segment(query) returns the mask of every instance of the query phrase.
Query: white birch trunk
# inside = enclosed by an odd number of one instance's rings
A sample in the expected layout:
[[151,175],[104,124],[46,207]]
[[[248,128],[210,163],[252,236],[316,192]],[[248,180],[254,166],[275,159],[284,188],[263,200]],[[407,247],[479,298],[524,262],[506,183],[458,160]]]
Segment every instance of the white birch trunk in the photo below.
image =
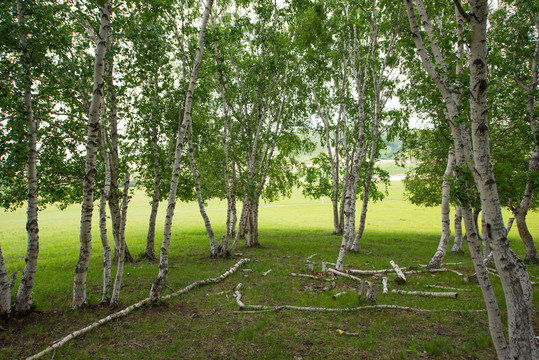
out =
[[470,4],[475,15],[468,18],[471,28],[470,57],[470,107],[471,131],[473,139],[473,156],[475,164],[474,173],[475,182],[480,194],[482,210],[486,218],[487,235],[491,240],[496,267],[503,286],[507,308],[508,322],[509,345],[511,357],[521,359],[539,359],[539,351],[532,326],[531,315],[532,294],[530,280],[524,265],[513,252],[509,244],[501,210],[490,154],[488,123],[487,87],[487,56],[488,50],[486,36],[488,9],[488,2],[484,0],[473,0]]
[[30,59],[24,18],[25,12],[23,1],[19,0],[17,8],[18,13],[17,22],[20,29],[20,37],[19,42],[22,53],[23,73],[22,77],[24,102],[24,117],[27,124],[28,134],[27,177],[28,184],[27,203],[27,222],[26,226],[27,234],[27,251],[23,273],[17,294],[14,302],[13,311],[17,313],[29,311],[32,304],[32,297],[31,297],[35,276],[37,269],[37,260],[39,251],[38,202],[37,149],[37,123],[34,118],[32,103],[32,95],[31,91],[32,83]]
[[455,216],[454,220],[455,236],[453,246],[451,250],[452,253],[463,253],[462,246],[463,235],[462,228],[462,214],[461,207],[456,205],[455,210]]
[[11,308],[11,291],[12,291],[9,280],[7,272],[5,266],[2,251],[0,246],[0,318],[5,318],[10,314]]
[[205,210],[204,201],[202,197],[202,194],[200,182],[200,175],[196,167],[194,156],[192,122],[189,126],[188,143],[189,147],[188,152],[188,156],[192,173],[194,178],[197,200],[199,207],[200,214],[203,219],[209,240],[210,244],[210,257],[218,257],[218,247],[213,230],[211,224],[210,220]]
[[119,301],[119,299],[123,276],[126,252],[125,249],[126,240],[125,239],[125,232],[127,217],[127,213],[129,198],[129,192],[130,176],[128,172],[126,172],[124,180],[123,196],[122,201],[122,212],[120,229],[119,246],[119,253],[117,267],[117,271],[114,284],[111,301],[111,305],[116,305]]
[[427,266],[427,269],[435,269],[440,267],[446,253],[449,241],[451,229],[450,228],[450,177],[453,172],[453,167],[455,160],[455,155],[453,149],[450,149],[448,155],[447,166],[443,177],[442,190],[441,212],[442,214],[442,233],[438,247],[434,255]]
[[86,305],[88,301],[86,293],[86,281],[91,252],[91,226],[93,209],[94,193],[94,184],[96,169],[96,158],[100,120],[100,108],[103,100],[104,74],[104,59],[107,47],[106,42],[108,39],[112,9],[110,1],[107,1],[104,7],[99,9],[100,15],[100,28],[96,42],[96,49],[94,65],[94,75],[92,98],[89,109],[88,116],[88,133],[87,138],[85,171],[83,185],[83,198],[81,214],[80,235],[80,253],[75,272],[73,295],[73,309]]
[[105,124],[101,123],[101,145],[104,163],[105,165],[105,177],[104,186],[101,192],[99,209],[100,213],[99,214],[100,236],[103,249],[103,255],[104,259],[103,264],[103,293],[101,303],[104,304],[109,304],[111,297],[111,250],[108,239],[107,228],[106,203],[110,193],[111,176],[110,175],[110,160],[107,147]]
[[158,275],[154,281],[150,293],[150,298],[152,302],[158,300],[163,290],[168,272],[168,254],[170,242],[172,224],[176,202],[176,194],[178,183],[182,152],[185,133],[192,119],[192,110],[193,94],[197,79],[199,69],[201,65],[205,34],[209,16],[213,4],[213,0],[207,0],[205,4],[205,8],[200,30],[198,44],[192,70],[188,89],[186,95],[184,110],[183,120],[178,129],[174,163],[165,222]]

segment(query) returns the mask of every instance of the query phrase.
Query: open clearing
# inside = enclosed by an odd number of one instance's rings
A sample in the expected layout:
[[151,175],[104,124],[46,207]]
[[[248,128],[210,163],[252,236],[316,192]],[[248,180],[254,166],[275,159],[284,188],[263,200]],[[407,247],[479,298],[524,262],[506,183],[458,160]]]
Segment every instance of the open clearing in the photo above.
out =
[[[341,238],[332,235],[331,203],[303,198],[298,190],[289,198],[260,208],[260,240],[263,248],[237,250],[252,260],[220,284],[202,287],[153,307],[147,306],[69,342],[54,354],[57,359],[100,359],[118,358],[141,359],[180,358],[218,359],[335,358],[351,359],[464,358],[495,359],[496,355],[491,343],[486,312],[460,312],[414,313],[395,310],[367,310],[345,313],[311,313],[287,311],[253,314],[233,314],[239,309],[231,291],[239,282],[243,283],[243,299],[247,304],[312,306],[341,308],[361,305],[354,291],[359,286],[354,281],[339,278],[333,290],[323,292],[318,281],[291,277],[290,272],[307,273],[306,258],[314,254],[315,271],[320,271],[320,259],[335,261]],[[96,220],[93,227],[93,252],[88,278],[90,307],[79,311],[71,311],[73,275],[79,248],[78,231],[80,208],[74,205],[63,212],[51,207],[40,213],[40,253],[34,291],[35,311],[28,316],[1,323],[4,330],[0,331],[0,358],[21,358],[38,352],[54,341],[107,315],[148,296],[151,283],[157,272],[157,263],[139,262],[126,265],[120,307],[113,309],[97,305],[101,297],[102,253]],[[358,254],[346,254],[345,262],[361,269],[388,269],[390,259],[403,267],[427,263],[438,245],[440,230],[440,208],[418,208],[403,201],[401,182],[393,182],[386,201],[370,205],[365,236]],[[240,259],[214,260],[209,258],[209,246],[197,206],[193,204],[178,204],[173,227],[168,285],[177,290],[197,280],[218,276]],[[430,291],[425,285],[442,285],[466,289],[455,299],[423,298],[379,291],[378,304],[395,304],[430,309],[484,309],[483,300],[478,286],[451,272],[412,274],[405,285],[397,285],[389,275],[389,289]],[[25,211],[3,213],[0,219],[0,239],[8,271],[21,274],[26,250]],[[150,200],[138,191],[130,203],[126,236],[131,253],[136,257],[144,252]],[[217,234],[223,234],[226,204],[210,200],[207,210]],[[445,262],[464,262],[460,265],[448,267],[463,273],[474,273],[465,243],[466,255],[447,254]],[[528,221],[531,233],[537,238],[539,234],[539,213],[531,212]],[[515,228],[510,234],[510,242],[519,256],[525,255]],[[534,329],[539,330],[539,291],[534,287]],[[161,207],[156,237],[158,253],[164,215]],[[538,281],[539,267],[528,266],[532,281]],[[502,291],[498,278],[492,277],[495,290],[500,295]],[[338,329],[360,334],[356,336],[339,335]],[[348,292],[335,300],[332,295],[342,291]],[[504,312],[503,296],[497,298]],[[271,269],[267,276],[261,275]]]

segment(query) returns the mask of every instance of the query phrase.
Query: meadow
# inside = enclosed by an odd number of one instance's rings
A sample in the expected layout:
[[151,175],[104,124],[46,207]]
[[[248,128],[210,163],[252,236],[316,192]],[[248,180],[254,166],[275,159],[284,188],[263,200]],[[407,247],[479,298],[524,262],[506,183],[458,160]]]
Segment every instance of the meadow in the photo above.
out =
[[[126,317],[109,323],[67,343],[54,354],[58,359],[105,359],[116,358],[139,359],[189,358],[198,359],[309,359],[326,358],[349,359],[403,359],[430,358],[495,359],[496,355],[489,336],[487,313],[466,311],[485,309],[477,283],[465,283],[463,278],[451,272],[412,274],[405,285],[397,285],[390,276],[390,289],[427,290],[427,284],[451,286],[464,289],[457,299],[423,298],[392,293],[378,295],[378,304],[395,304],[430,309],[451,309],[457,312],[418,313],[395,310],[366,310],[344,313],[305,313],[286,310],[256,314],[235,314],[238,307],[231,291],[239,282],[243,283],[244,302],[251,304],[278,305],[282,304],[341,308],[361,305],[355,292],[358,283],[340,278],[333,290],[323,291],[315,280],[290,277],[290,272],[307,273],[306,258],[314,254],[315,271],[320,271],[320,260],[336,261],[341,238],[333,235],[330,199],[319,200],[305,199],[297,189],[291,198],[263,205],[260,210],[260,248],[246,249],[241,243],[237,251],[252,260],[241,268],[252,272],[239,271],[221,283],[198,288],[176,298],[137,310]],[[103,317],[148,296],[151,283],[157,273],[157,263],[143,260],[126,265],[120,305],[114,309],[99,305],[102,283],[102,252],[96,215],[94,217],[92,258],[88,276],[89,307],[75,311],[71,310],[73,277],[79,250],[78,238],[80,207],[72,206],[63,211],[50,207],[40,212],[40,252],[34,290],[34,311],[23,317],[16,317],[0,324],[0,358],[21,358],[37,353],[56,340]],[[401,182],[392,182],[387,199],[370,205],[365,234],[358,254],[347,254],[344,262],[361,269],[387,269],[391,259],[403,267],[427,263],[437,248],[440,232],[440,209],[413,206],[403,199],[403,188]],[[172,233],[168,282],[171,289],[177,290],[197,280],[218,276],[232,266],[240,257],[218,260],[209,259],[209,245],[202,220],[195,203],[178,203]],[[8,272],[22,273],[26,248],[25,209],[0,215],[0,242]],[[126,238],[131,253],[137,260],[144,251],[150,204],[142,192],[136,191],[129,206]],[[226,204],[220,201],[209,201],[207,211],[218,237],[224,232]],[[465,254],[447,254],[445,262],[463,262],[450,268],[472,275],[473,269],[465,243]],[[510,242],[518,256],[524,257],[524,250],[515,228],[510,232]],[[539,213],[531,212],[528,217],[529,230],[539,238]],[[539,291],[534,287],[534,328],[539,332]],[[165,207],[162,203],[157,227],[156,254],[159,250]],[[505,309],[499,278],[491,277],[503,314]],[[539,267],[528,265],[532,281],[538,281]],[[338,329],[360,334],[356,336],[339,335]],[[331,295],[342,291],[348,292],[335,300]],[[267,276],[261,275],[271,269]]]

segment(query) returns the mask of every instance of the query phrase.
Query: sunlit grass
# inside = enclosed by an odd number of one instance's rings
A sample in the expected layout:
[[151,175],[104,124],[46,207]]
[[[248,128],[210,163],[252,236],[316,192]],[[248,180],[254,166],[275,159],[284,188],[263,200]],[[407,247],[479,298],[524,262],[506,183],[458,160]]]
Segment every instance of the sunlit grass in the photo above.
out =
[[[56,354],[58,358],[239,358],[292,358],[296,356],[307,358],[415,358],[419,356],[489,358],[495,357],[488,331],[488,322],[484,313],[436,314],[420,314],[385,311],[339,314],[328,314],[283,312],[252,315],[234,315],[237,306],[230,293],[215,295],[222,291],[228,291],[239,282],[244,282],[245,302],[270,305],[286,304],[327,307],[350,307],[359,305],[352,281],[339,280],[334,291],[320,292],[312,281],[289,277],[290,272],[307,272],[306,258],[314,253],[315,270],[320,272],[320,259],[335,261],[341,238],[331,235],[333,224],[330,199],[313,200],[304,198],[298,189],[291,198],[263,205],[260,210],[260,240],[263,248],[247,249],[240,245],[239,252],[253,260],[243,267],[254,270],[250,274],[239,272],[220,284],[195,290],[160,306],[141,309],[124,319],[113,322],[69,343]],[[27,317],[6,323],[8,330],[0,333],[0,358],[22,357],[41,350],[49,343],[114,311],[106,307],[96,306],[74,312],[70,310],[74,270],[78,258],[80,206],[72,206],[64,211],[51,207],[40,212],[40,255],[34,290],[35,312]],[[364,269],[387,268],[391,258],[403,267],[427,263],[437,247],[440,231],[440,209],[415,207],[402,200],[402,183],[393,181],[388,197],[384,201],[370,205],[365,236],[358,254],[346,254],[345,262]],[[197,205],[178,203],[172,234],[170,267],[168,282],[171,288],[178,289],[196,280],[216,276],[228,269],[237,259],[209,260],[209,246]],[[476,284],[467,284],[452,272],[412,276],[403,290],[425,290],[425,284],[443,284],[472,290],[460,294],[458,299],[426,299],[389,293],[379,295],[378,302],[428,308],[479,309],[484,307],[480,291]],[[0,215],[0,241],[8,272],[22,272],[26,250],[25,209]],[[149,200],[140,192],[135,192],[129,208],[126,235],[131,252],[136,259],[144,250],[150,209]],[[121,298],[123,304],[128,305],[148,296],[151,283],[157,272],[157,263],[141,261],[126,266]],[[102,253],[96,216],[94,217],[92,258],[88,278],[88,292],[91,305],[99,303],[101,295]],[[221,201],[209,201],[207,210],[219,238],[224,230],[226,204]],[[472,267],[468,255],[447,254],[447,262],[463,261],[458,271],[472,273]],[[528,224],[533,235],[539,237],[539,213],[533,212],[528,215]],[[165,207],[162,203],[157,225],[156,248],[158,254],[162,234]],[[517,233],[514,228],[509,238],[517,254],[525,255]],[[341,337],[335,334],[338,327],[360,333],[360,337]],[[493,277],[494,286],[504,313],[500,282]],[[528,267],[533,281],[539,276],[538,267]],[[347,290],[347,294],[335,301],[331,296],[334,292]],[[271,268],[272,272],[264,278],[261,273]],[[535,324],[539,319],[539,314],[534,310]],[[535,291],[535,309],[539,293]]]

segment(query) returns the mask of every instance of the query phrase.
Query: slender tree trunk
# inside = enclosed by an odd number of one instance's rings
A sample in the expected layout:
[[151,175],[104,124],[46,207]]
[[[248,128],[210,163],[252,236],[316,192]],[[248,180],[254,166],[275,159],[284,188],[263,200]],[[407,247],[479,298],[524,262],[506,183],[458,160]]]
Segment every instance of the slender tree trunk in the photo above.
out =
[[186,95],[186,99],[184,109],[183,119],[178,129],[174,162],[169,195],[161,252],[159,270],[158,274],[153,283],[150,293],[150,300],[155,301],[159,299],[163,290],[168,272],[168,254],[170,242],[172,222],[176,203],[176,195],[178,183],[181,162],[181,158],[185,133],[192,119],[192,113],[191,115],[194,88],[196,84],[198,73],[201,63],[206,29],[211,8],[213,4],[213,0],[206,0],[205,9],[201,25],[197,49],[195,59],[193,65],[189,86]]
[[250,205],[249,211],[248,222],[248,230],[246,236],[246,247],[255,247],[260,246],[258,235],[258,219],[259,203],[259,199],[255,199]]
[[22,51],[23,75],[21,80],[23,89],[24,99],[24,117],[26,121],[28,129],[27,179],[28,185],[28,191],[27,196],[28,202],[26,231],[27,229],[27,252],[25,260],[25,265],[22,278],[16,297],[13,311],[17,313],[29,311],[32,304],[32,297],[31,297],[35,276],[37,269],[37,261],[39,250],[38,203],[37,148],[37,131],[38,125],[34,118],[32,103],[32,96],[31,91],[32,81],[30,65],[30,58],[27,40],[24,15],[25,15],[23,1],[19,0],[18,5],[18,25],[20,29],[20,37],[19,41]]
[[158,128],[159,128],[156,117],[157,106],[159,97],[159,90],[158,83],[159,69],[157,66],[154,73],[154,96],[152,102],[153,107],[152,112],[152,150],[154,173],[154,192],[152,200],[152,207],[149,222],[145,252],[143,256],[149,260],[155,260],[155,228],[160,199],[161,181],[161,173],[159,163],[158,140]]
[[539,259],[537,256],[537,250],[535,246],[533,238],[527,226],[526,219],[526,213],[523,211],[519,211],[514,213],[518,231],[521,238],[525,246],[525,257],[524,261],[530,263],[539,264]]
[[0,246],[0,318],[5,318],[10,314],[11,308],[11,289],[9,280],[7,272],[5,266],[2,251]]
[[101,133],[101,143],[102,151],[105,167],[105,179],[104,186],[101,192],[99,209],[100,211],[99,216],[100,234],[103,250],[104,261],[103,264],[103,294],[101,302],[103,304],[107,304],[110,302],[112,289],[111,288],[111,250],[108,239],[107,228],[106,203],[110,193],[110,185],[111,181],[110,172],[110,160],[107,147],[105,125],[102,122]]
[[194,178],[197,200],[199,207],[200,214],[203,219],[209,240],[210,244],[210,253],[211,257],[218,257],[218,247],[213,230],[211,224],[210,220],[205,210],[204,201],[202,197],[202,194],[200,182],[200,175],[196,167],[194,156],[192,122],[189,126],[188,143],[189,147],[188,152],[188,156],[192,173]]
[[462,228],[462,211],[460,206],[456,206],[455,209],[454,228],[455,226],[455,237],[453,246],[451,250],[452,253],[463,253],[462,246],[463,235]]
[[127,214],[129,199],[129,191],[130,177],[129,172],[126,172],[124,180],[124,185],[122,203],[122,212],[120,229],[119,246],[119,254],[117,266],[117,271],[115,279],[113,291],[111,301],[111,305],[116,305],[119,301],[119,299],[123,276],[126,252],[124,249],[126,243],[125,236],[125,231],[127,218]]
[[96,158],[100,120],[100,109],[103,99],[104,75],[104,59],[107,46],[106,42],[108,39],[112,9],[110,1],[107,1],[104,7],[99,9],[100,15],[100,28],[96,42],[96,51],[94,65],[94,76],[92,97],[88,114],[88,139],[86,147],[86,158],[85,171],[83,185],[83,200],[81,209],[80,241],[81,245],[79,259],[76,267],[75,274],[73,296],[73,308],[77,308],[87,304],[86,285],[86,281],[91,252],[91,226],[93,209],[94,193],[94,182],[96,170]]
[[[109,206],[111,213],[111,217],[114,241],[114,261],[119,259],[121,217],[119,185],[118,183],[119,175],[119,155],[118,124],[118,119],[116,95],[113,79],[114,69],[114,53],[111,51],[111,55],[106,58],[105,63],[106,72],[108,83],[108,93],[110,108],[110,140],[111,144],[110,148],[111,184],[111,191],[109,199]],[[124,260],[128,262],[134,262],[129,250],[127,244],[123,244],[123,248],[125,253]]]
[[445,256],[450,236],[450,180],[450,176],[453,172],[453,167],[455,160],[454,150],[450,149],[448,155],[447,166],[444,174],[442,188],[442,200],[441,204],[442,220],[442,233],[438,247],[434,255],[427,266],[427,269],[435,269],[440,267]]

